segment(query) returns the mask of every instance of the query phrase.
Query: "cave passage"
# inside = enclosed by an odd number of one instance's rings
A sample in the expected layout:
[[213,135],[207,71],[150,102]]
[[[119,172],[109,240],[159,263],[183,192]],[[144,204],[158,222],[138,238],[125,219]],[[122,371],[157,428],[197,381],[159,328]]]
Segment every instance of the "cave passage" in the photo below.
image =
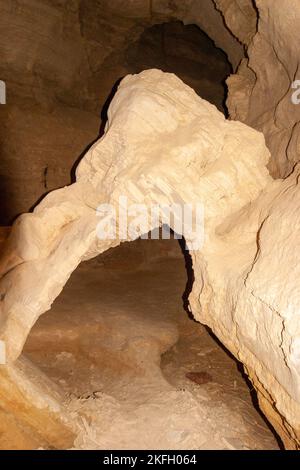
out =
[[50,311],[41,316],[30,332],[23,353],[56,383],[64,392],[68,410],[82,421],[82,430],[75,441],[74,448],[91,449],[274,449],[278,448],[275,437],[253,405],[248,386],[240,373],[236,362],[214,339],[205,328],[189,317],[184,307],[187,288],[191,287],[190,266],[177,240],[140,240],[124,243],[81,265],[75,270],[60,296],[55,301]]

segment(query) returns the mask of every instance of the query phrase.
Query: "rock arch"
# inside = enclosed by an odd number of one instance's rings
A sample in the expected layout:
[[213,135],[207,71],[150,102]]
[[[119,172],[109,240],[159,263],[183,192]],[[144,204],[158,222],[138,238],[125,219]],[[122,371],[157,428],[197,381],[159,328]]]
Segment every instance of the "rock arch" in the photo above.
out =
[[[32,214],[24,214],[16,221],[1,262],[1,318],[0,339],[5,342],[8,362],[12,363],[18,358],[31,328],[39,316],[47,310],[79,263],[119,244],[119,240],[99,240],[96,233],[98,220],[96,210],[100,203],[117,204],[119,196],[126,196],[129,202],[146,204],[147,208],[156,203],[202,203],[204,208],[205,239],[201,250],[191,251],[195,276],[190,302],[194,317],[209,326],[232,353],[242,361],[256,388],[262,408],[288,447],[295,448],[299,443],[300,412],[299,407],[299,323],[295,319],[297,266],[293,264],[295,276],[285,290],[279,270],[285,259],[292,256],[291,246],[284,243],[288,225],[292,219],[296,230],[292,236],[296,237],[299,210],[294,205],[293,212],[284,211],[285,205],[297,189],[297,168],[289,180],[273,182],[266,168],[269,156],[262,134],[239,122],[229,121],[212,105],[203,100],[175,76],[156,70],[148,70],[140,74],[126,77],[121,83],[108,111],[108,121],[104,136],[94,144],[79,164],[76,184],[52,192],[37,206]],[[270,276],[270,266],[277,270],[277,277]],[[279,215],[282,223],[278,229]],[[294,299],[290,305],[288,297]]]

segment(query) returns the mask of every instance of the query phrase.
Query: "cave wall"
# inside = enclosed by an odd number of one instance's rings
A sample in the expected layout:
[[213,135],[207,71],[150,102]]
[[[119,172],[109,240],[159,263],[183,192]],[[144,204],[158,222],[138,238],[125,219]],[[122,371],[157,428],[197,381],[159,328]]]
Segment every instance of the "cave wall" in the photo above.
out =
[[[256,0],[255,4],[258,11],[257,33],[251,38],[247,52],[248,57],[241,62],[237,74],[228,78],[229,96],[227,103],[231,117],[246,123],[264,133],[267,145],[272,155],[268,168],[275,178],[283,178],[290,174],[300,157],[299,138],[300,106],[293,104],[291,97],[294,91],[291,87],[292,83],[299,77],[300,5],[297,0],[283,0],[280,4],[271,0]],[[234,18],[233,7],[224,12],[226,22],[230,28]],[[221,7],[225,2],[217,0]]]
[[253,0],[214,0],[215,6],[221,13],[231,34],[245,47],[247,47],[257,31],[257,25],[258,17],[256,5]]
[[0,28],[1,32],[0,53],[0,77],[6,82],[7,94],[7,104],[0,107],[1,124],[0,128],[1,176],[1,197],[2,201],[1,224],[9,224],[16,215],[29,209],[46,191],[70,183],[70,171],[74,162],[98,133],[99,118],[81,105],[80,96],[85,92],[80,90],[80,74],[88,74],[89,68],[82,41],[77,16],[76,6],[74,2],[60,2],[27,0],[23,1],[5,0],[0,2]]

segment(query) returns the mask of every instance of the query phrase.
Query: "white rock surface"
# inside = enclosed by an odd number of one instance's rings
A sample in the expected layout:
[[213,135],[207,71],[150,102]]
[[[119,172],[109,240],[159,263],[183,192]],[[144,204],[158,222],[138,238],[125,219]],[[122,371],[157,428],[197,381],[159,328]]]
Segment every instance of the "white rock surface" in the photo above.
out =
[[210,326],[223,343],[243,362],[258,392],[261,406],[289,448],[299,445],[300,412],[299,407],[299,332],[297,274],[297,236],[300,226],[298,204],[293,202],[298,188],[297,172],[284,182],[272,180],[266,168],[269,157],[263,135],[239,122],[229,121],[213,106],[201,99],[175,76],[156,70],[148,70],[138,75],[125,77],[111,104],[106,133],[87,153],[77,169],[77,183],[50,193],[31,214],[22,215],[16,222],[1,264],[1,320],[0,339],[6,342],[8,358],[12,362],[19,356],[31,328],[39,316],[46,311],[62,289],[70,275],[82,260],[90,258],[118,244],[118,240],[99,240],[96,235],[97,218],[96,209],[100,203],[117,203],[120,195],[126,195],[129,202],[144,203],[149,207],[155,203],[203,203],[205,214],[205,240],[202,250],[192,252],[195,280],[190,298],[192,311],[196,319]]

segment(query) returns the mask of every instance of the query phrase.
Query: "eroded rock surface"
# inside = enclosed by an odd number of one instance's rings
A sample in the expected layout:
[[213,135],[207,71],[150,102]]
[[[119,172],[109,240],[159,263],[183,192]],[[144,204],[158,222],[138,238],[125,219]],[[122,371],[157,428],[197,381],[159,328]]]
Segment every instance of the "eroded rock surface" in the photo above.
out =
[[110,106],[106,134],[86,153],[77,170],[77,183],[50,193],[36,208],[32,214],[24,214],[17,220],[8,242],[8,247],[2,260],[2,327],[3,337],[7,342],[8,357],[15,358],[20,353],[28,332],[40,314],[49,309],[53,300],[59,293],[71,273],[80,262],[118,244],[120,240],[99,240],[96,235],[96,229],[99,218],[96,210],[100,203],[118,204],[120,196],[126,195],[129,203],[144,203],[149,206],[158,203],[203,203],[205,211],[205,239],[204,250],[208,249],[215,237],[215,230],[227,217],[255,199],[270,179],[265,166],[269,157],[262,135],[240,123],[227,121],[216,108],[200,98],[176,77],[156,70],[125,78]]
[[95,256],[111,247],[119,244],[121,240],[99,240],[96,234],[98,205],[103,202],[117,204],[119,196],[126,195],[129,202],[145,203],[149,208],[153,203],[203,202],[205,214],[205,241],[201,250],[192,252],[195,280],[190,298],[191,308],[195,318],[210,326],[223,343],[242,361],[258,392],[262,407],[288,447],[296,446],[299,441],[299,335],[296,253],[299,212],[297,204],[290,204],[298,190],[298,169],[285,181],[273,181],[265,168],[270,156],[261,134],[239,122],[229,121],[213,106],[201,99],[175,76],[156,70],[150,70],[124,79],[110,107],[106,134],[86,153],[77,170],[77,183],[51,193],[37,206],[33,214],[22,215],[15,224],[2,260],[1,301],[1,339],[6,343],[8,360],[13,361],[19,356],[30,329],[42,313],[49,309],[71,274],[81,261]]
[[[292,103],[292,95],[295,90],[291,88],[292,83],[299,78],[300,6],[298,0],[284,0],[279,4],[271,0],[256,0],[255,5],[258,11],[257,32],[251,40],[247,52],[248,58],[242,61],[237,74],[232,76],[228,79],[229,95],[227,102],[231,117],[246,123],[264,133],[267,145],[272,155],[269,165],[270,173],[276,177],[285,177],[290,174],[294,166],[299,160],[299,134],[300,106]],[[229,27],[233,26],[236,16],[235,8],[227,8],[224,12],[225,19]],[[228,3],[234,6],[235,1],[228,2],[217,0],[218,4],[222,6]],[[251,16],[248,10],[248,17],[250,22]],[[241,30],[239,26],[236,31]]]

